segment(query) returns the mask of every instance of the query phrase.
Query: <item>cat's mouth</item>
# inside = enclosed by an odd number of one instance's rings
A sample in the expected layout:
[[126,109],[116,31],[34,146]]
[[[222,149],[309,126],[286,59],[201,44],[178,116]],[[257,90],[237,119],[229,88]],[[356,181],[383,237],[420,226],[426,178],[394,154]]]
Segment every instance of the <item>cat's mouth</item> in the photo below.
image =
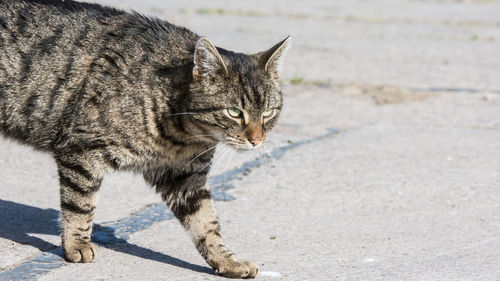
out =
[[263,147],[266,141],[266,139],[261,140],[257,141],[249,139],[245,140],[237,139],[231,138],[233,137],[229,137],[225,139],[224,143],[229,146],[236,149],[238,151],[247,151],[259,149]]

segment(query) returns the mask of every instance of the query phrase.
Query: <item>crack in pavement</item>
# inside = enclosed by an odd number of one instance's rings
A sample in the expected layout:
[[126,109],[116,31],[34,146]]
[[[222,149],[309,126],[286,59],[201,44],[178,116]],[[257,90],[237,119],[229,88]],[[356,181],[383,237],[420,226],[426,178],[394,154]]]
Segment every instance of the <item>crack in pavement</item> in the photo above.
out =
[[[177,266],[190,269],[194,271],[213,274],[212,270],[207,267],[200,266],[186,262],[171,256],[130,244],[127,241],[130,235],[148,228],[156,222],[159,222],[172,219],[174,216],[168,209],[164,203],[154,203],[146,206],[138,211],[133,213],[128,217],[114,221],[105,222],[93,225],[92,241],[103,247],[141,257],[165,262]],[[288,151],[296,149],[304,145],[314,143],[338,134],[340,131],[334,128],[329,128],[326,133],[312,139],[306,139],[295,142],[282,147],[275,148],[270,153],[246,162],[239,167],[233,169],[221,174],[212,177],[209,181],[211,188],[211,192],[214,200],[219,201],[229,201],[237,199],[232,195],[228,194],[226,191],[235,187],[235,186],[229,182],[241,179],[254,170],[264,165],[262,160],[271,158],[279,159],[285,155]],[[0,280],[35,280],[40,276],[48,273],[52,270],[64,266],[65,263],[61,246],[42,253],[33,258],[10,270],[0,273]]]

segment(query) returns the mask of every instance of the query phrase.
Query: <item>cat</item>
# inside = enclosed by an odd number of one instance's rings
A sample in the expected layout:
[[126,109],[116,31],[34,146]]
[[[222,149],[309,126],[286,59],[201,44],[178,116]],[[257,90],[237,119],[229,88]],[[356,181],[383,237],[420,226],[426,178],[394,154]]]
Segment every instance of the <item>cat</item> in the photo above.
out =
[[267,134],[276,124],[283,104],[278,75],[280,62],[290,43],[290,36],[265,51],[252,55],[237,53],[214,46],[207,38],[199,36],[187,29],[162,20],[99,5],[63,0],[0,0],[0,134],[52,154],[57,164],[60,186],[61,228],[62,243],[65,259],[70,262],[92,262],[96,257],[96,247],[90,242],[97,192],[104,176],[112,171],[123,170],[141,173],[149,184],[153,186],[191,236],[198,251],[216,272],[226,277],[251,278],[256,276],[258,269],[254,263],[238,259],[224,244],[220,234],[220,228],[207,182],[207,176],[216,146],[220,142],[239,150],[259,148],[267,139]]

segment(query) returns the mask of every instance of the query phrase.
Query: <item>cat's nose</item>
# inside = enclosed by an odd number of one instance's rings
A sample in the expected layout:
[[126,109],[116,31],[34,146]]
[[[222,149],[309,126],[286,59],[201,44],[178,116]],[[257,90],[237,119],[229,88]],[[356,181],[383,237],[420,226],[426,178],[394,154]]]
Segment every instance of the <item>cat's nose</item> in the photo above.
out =
[[251,126],[247,129],[246,136],[248,140],[252,145],[254,147],[261,143],[263,139],[263,134],[262,127],[257,126],[253,125],[255,126]]
[[261,140],[257,139],[248,139],[248,140],[254,147],[258,145],[260,142],[261,144]]

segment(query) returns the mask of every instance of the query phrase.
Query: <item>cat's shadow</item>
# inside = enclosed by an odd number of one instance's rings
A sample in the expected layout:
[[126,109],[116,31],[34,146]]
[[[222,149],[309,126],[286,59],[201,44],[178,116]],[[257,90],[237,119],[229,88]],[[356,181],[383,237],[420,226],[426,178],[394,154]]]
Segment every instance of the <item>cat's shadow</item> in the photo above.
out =
[[[22,244],[30,245],[44,252],[56,248],[58,246],[37,237],[30,235],[30,233],[34,233],[52,235],[59,235],[59,226],[58,221],[59,215],[59,211],[52,209],[43,209],[14,202],[0,199],[0,237]],[[142,258],[165,263],[167,264],[194,271],[214,275],[214,271],[210,268],[190,263],[174,257],[120,240],[122,241],[114,243],[98,244],[103,247]],[[95,225],[102,229],[106,227]],[[62,251],[56,251],[58,254]]]

